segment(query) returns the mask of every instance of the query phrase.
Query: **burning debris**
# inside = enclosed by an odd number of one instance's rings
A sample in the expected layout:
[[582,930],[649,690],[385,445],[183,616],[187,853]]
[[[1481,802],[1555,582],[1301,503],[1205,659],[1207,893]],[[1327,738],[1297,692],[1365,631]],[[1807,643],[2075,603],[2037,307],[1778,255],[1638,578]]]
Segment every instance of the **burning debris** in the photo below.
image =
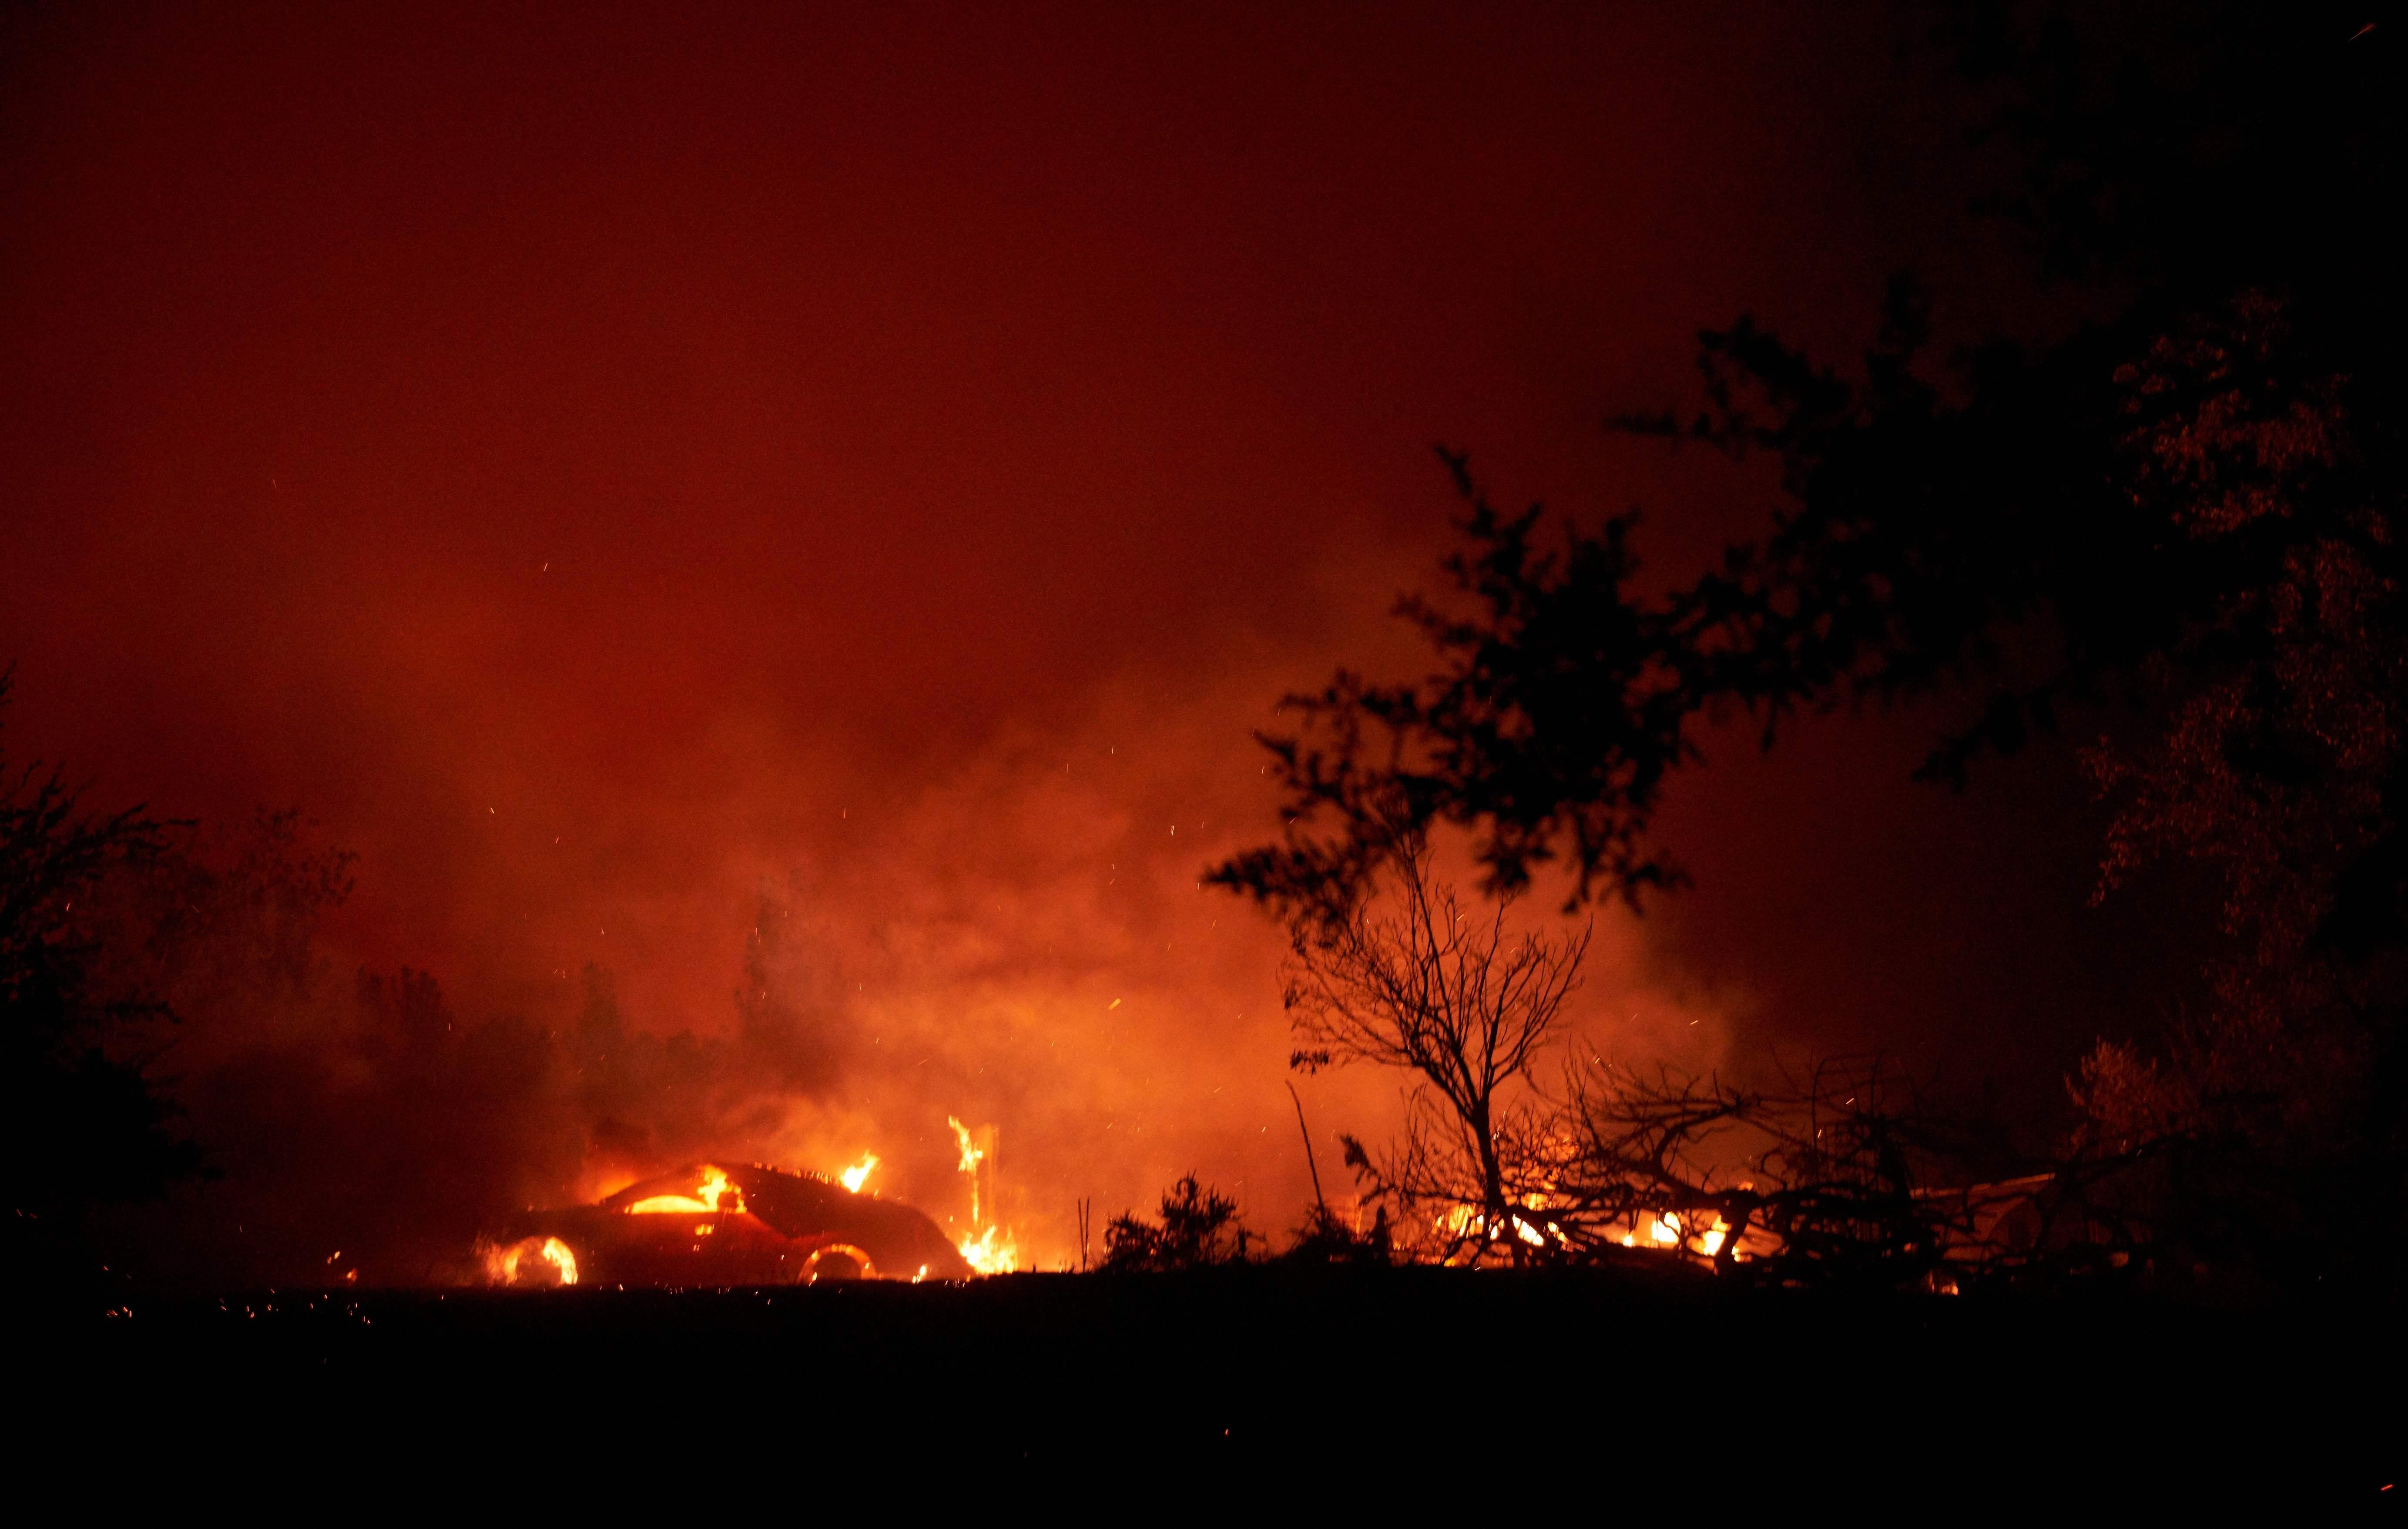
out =
[[791,1284],[857,1279],[959,1279],[975,1268],[928,1217],[913,1207],[857,1191],[877,1159],[867,1157],[837,1181],[760,1166],[729,1168],[705,1163],[637,1183],[594,1205],[533,1211],[482,1249],[487,1279],[499,1285],[552,1287],[575,1284],[705,1285]]

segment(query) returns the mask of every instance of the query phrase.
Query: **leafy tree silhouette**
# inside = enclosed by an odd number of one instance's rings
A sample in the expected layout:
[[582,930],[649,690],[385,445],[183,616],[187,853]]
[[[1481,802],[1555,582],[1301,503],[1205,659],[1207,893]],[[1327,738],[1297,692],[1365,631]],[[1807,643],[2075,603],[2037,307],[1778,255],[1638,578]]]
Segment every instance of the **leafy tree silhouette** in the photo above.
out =
[[[1981,754],[2013,751],[2072,704],[2199,683],[2259,644],[2286,565],[2335,536],[2361,549],[2386,576],[2398,555],[2379,516],[2400,494],[2401,296],[2376,218],[2400,179],[2399,37],[2319,7],[2186,7],[2181,27],[2114,27],[2070,9],[2022,21],[2011,7],[1967,3],[1940,13],[1982,132],[2012,150],[2018,170],[2008,191],[1985,200],[2033,253],[2034,304],[2070,274],[2090,281],[2071,297],[2105,314],[2042,342],[1993,334],[1933,362],[1929,293],[1911,275],[1891,281],[1880,328],[1852,376],[1815,360],[1746,316],[1700,336],[1701,408],[1616,416],[1612,429],[1780,461],[1782,493],[1765,535],[1730,546],[1716,569],[1660,600],[1636,593],[1635,516],[1541,547],[1539,507],[1507,515],[1487,503],[1461,454],[1441,452],[1466,502],[1446,601],[1412,596],[1399,606],[1440,661],[1423,679],[1383,685],[1344,670],[1320,692],[1287,697],[1304,725],[1264,741],[1287,793],[1288,833],[1213,868],[1218,883],[1283,905],[1343,891],[1385,860],[1390,807],[1469,828],[1493,887],[1518,889],[1539,865],[1567,863],[1587,895],[1639,896],[1680,880],[1647,836],[1665,779],[1697,759],[1693,730],[1710,708],[1743,707],[1771,738],[1797,709],[1968,693],[1977,698],[1926,764],[1930,778],[1957,780]],[[2188,501],[2279,490],[2285,507],[2202,537]],[[2000,656],[2010,633],[2035,622],[2056,639],[2057,662],[2038,674],[2013,674]],[[2396,598],[2365,614],[2396,620]]]
[[[159,1029],[175,1018],[164,1005],[140,993],[114,991],[101,979],[102,945],[93,926],[96,895],[110,875],[162,850],[163,826],[136,808],[104,817],[81,810],[79,792],[39,763],[13,768],[0,755],[0,1113],[7,1135],[0,1157],[7,1213],[11,1277],[56,1287],[89,1277],[75,1238],[84,1213],[95,1204],[157,1196],[173,1181],[200,1172],[201,1150],[175,1129],[176,1111],[150,1073],[160,1049]],[[14,674],[0,671],[0,707],[5,707]]]
[[2084,709],[2120,699],[2140,707],[2154,738],[2133,752],[2094,751],[2093,774],[2120,807],[2102,861],[2106,887],[2149,858],[2188,858],[2222,881],[2235,950],[2218,959],[2215,1007],[2157,1054],[2104,1047],[2076,1085],[2098,1137],[2221,1143],[2218,1169],[2176,1176],[2192,1184],[2240,1184],[2254,1163],[2286,1165],[2235,1220],[2233,1191],[2194,1208],[2221,1245],[2306,1266],[2298,1239],[2322,1225],[2319,1257],[2396,1268],[2408,1250],[2408,556],[2399,522],[2408,342],[2385,213],[2401,196],[2401,30],[2321,6],[2103,9],[1960,4],[1939,10],[1971,121],[2015,168],[1982,207],[2029,254],[2030,312],[2085,312],[2083,322],[1985,336],[1935,358],[1931,293],[1912,276],[1891,281],[1879,331],[1851,371],[1815,360],[1747,316],[1699,337],[1700,407],[1617,416],[1612,430],[1779,462],[1781,492],[1765,530],[1661,598],[1638,592],[1633,516],[1542,546],[1541,508],[1498,512],[1460,454],[1441,452],[1465,504],[1447,596],[1403,601],[1438,661],[1422,679],[1381,684],[1351,671],[1287,702],[1301,726],[1263,740],[1286,793],[1283,835],[1211,868],[1210,879],[1285,912],[1346,906],[1394,859],[1395,818],[1466,830],[1490,892],[1516,893],[1551,864],[1571,873],[1571,901],[1643,898],[1684,880],[1650,835],[1665,781],[1698,759],[1695,735],[1709,713],[1743,711],[1770,748],[1799,710],[1923,701],[1956,708],[1921,775],[1952,785]]

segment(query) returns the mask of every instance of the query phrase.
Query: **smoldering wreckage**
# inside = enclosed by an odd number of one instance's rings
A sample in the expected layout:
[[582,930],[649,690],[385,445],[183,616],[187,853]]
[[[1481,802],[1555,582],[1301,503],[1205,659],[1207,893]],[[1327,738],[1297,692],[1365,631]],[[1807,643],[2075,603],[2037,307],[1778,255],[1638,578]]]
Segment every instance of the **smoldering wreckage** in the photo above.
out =
[[606,1284],[678,1287],[804,1284],[853,1279],[957,1279],[970,1277],[973,1267],[929,1217],[910,1207],[818,1178],[755,1165],[728,1168],[704,1163],[638,1182],[591,1206],[532,1211],[484,1246],[482,1260],[490,1283],[513,1287]]
[[955,1245],[924,1211],[870,1192],[867,1186],[882,1159],[870,1152],[833,1176],[787,1170],[763,1164],[728,1167],[706,1161],[628,1183],[594,1205],[529,1209],[479,1239],[477,1250],[485,1284],[519,1290],[599,1285],[669,1288],[772,1286],[870,1279],[949,1281],[1011,1271],[1021,1264],[1019,1245],[995,1217],[996,1130],[992,1125],[976,1131],[949,1116],[969,1196],[970,1235]]

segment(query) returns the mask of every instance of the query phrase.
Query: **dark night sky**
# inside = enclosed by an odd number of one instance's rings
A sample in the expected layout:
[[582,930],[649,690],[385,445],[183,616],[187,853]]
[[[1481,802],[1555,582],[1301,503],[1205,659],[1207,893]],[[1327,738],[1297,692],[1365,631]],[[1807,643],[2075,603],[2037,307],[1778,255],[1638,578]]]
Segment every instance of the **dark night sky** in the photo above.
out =
[[[66,10],[9,20],[0,113],[0,480],[7,484],[0,650],[20,664],[8,744],[93,775],[98,796],[218,821],[294,804],[362,859],[337,936],[349,961],[432,968],[465,1011],[552,1011],[584,962],[604,963],[646,1023],[723,1027],[754,892],[794,871],[858,1029],[939,1037],[946,1087],[865,1074],[852,1102],[863,1142],[974,1108],[1006,1122],[1039,1198],[1136,1195],[1188,1165],[1245,1182],[1277,1220],[1302,1192],[1282,1079],[1274,930],[1191,883],[1205,860],[1273,824],[1246,732],[1340,660],[1395,667],[1415,657],[1382,616],[1440,550],[1450,501],[1429,445],[1467,447],[1496,491],[1586,516],[1643,503],[1659,567],[1691,566],[1766,504],[1757,479],[1604,438],[1605,414],[1683,397],[1694,330],[1746,308],[1828,348],[1865,335],[1883,275],[1961,235],[1958,154],[1899,21],[1878,7],[713,7],[700,18],[580,6],[363,16],[355,7]],[[1950,797],[1904,779],[1934,717],[1818,724],[1768,762],[1733,738],[1675,798],[1667,828],[1699,884],[1641,924],[1611,913],[1588,1023],[1609,1045],[1730,1061],[1766,1047],[1885,1044],[1966,1075],[1997,1066],[2042,1083],[2125,1001],[2114,927],[2083,910],[2092,826],[2058,760]],[[1394,1080],[1323,1078],[1307,1087],[1332,1123],[1376,1129]]]

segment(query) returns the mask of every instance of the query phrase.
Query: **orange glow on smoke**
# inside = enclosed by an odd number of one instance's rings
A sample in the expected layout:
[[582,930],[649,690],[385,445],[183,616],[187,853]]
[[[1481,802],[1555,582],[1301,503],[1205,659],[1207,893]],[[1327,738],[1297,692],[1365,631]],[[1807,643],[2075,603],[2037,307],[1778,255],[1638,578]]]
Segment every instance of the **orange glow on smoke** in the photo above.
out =
[[[209,1284],[265,1284],[360,1236],[380,1283],[462,1254],[465,1227],[418,1207],[607,1198],[701,1155],[810,1164],[839,1179],[871,1134],[896,1154],[856,1191],[925,1201],[949,1245],[1002,1222],[1030,1265],[1065,1263],[1075,1200],[1141,1208],[1187,1168],[1245,1191],[1260,1226],[1283,1230],[1313,1194],[1283,1091],[1283,931],[1194,879],[1281,826],[1252,725],[1340,659],[1401,679],[1428,661],[1391,596],[1444,587],[1446,479],[1397,419],[1484,443],[1498,493],[1541,497],[1588,459],[1552,433],[1568,384],[1523,353],[1518,226],[1549,228],[1549,269],[1656,273],[1588,314],[1590,349],[1672,358],[1625,384],[1647,397],[1685,392],[1688,327],[1758,277],[1768,312],[1820,298],[1801,262],[1684,259],[1718,239],[1749,252],[1770,204],[1844,265],[1870,235],[1794,192],[1794,166],[1855,140],[1741,92],[1728,132],[1684,136],[1697,94],[1728,84],[1727,51],[1579,7],[1560,24],[1484,28],[1469,66],[1455,27],[1314,21],[1309,45],[1379,62],[1345,75],[1343,110],[1283,57],[1286,21],[1135,8],[1062,37],[1007,22],[924,28],[862,7],[861,36],[744,23],[732,82],[665,9],[599,27],[566,8],[476,33],[278,19],[65,21],[37,28],[1,158],[13,191],[4,436],[27,505],[67,504],[0,559],[0,653],[23,661],[7,738],[212,833],[291,802],[363,870],[319,936],[308,993],[200,981],[178,1049],[197,1136],[262,1172],[222,1192],[251,1234],[210,1247]],[[1923,740],[1881,723],[1898,769],[1816,750],[1791,795],[1712,769],[1682,822],[1699,885],[1782,889],[1696,905],[1660,957],[1661,922],[1604,920],[1581,1021],[1621,1055],[1720,1065],[1719,1031],[1636,973],[1698,971],[1846,1051],[1905,1045],[1889,1016],[1947,1011],[1985,1037],[2010,1003],[1928,953],[2046,922],[1986,875],[1891,884],[1923,862],[1832,836],[1868,813],[1935,831],[1906,777]],[[406,1027],[352,1050],[356,973],[407,964],[437,975],[458,1035],[502,1022],[550,1034],[523,1086],[460,1069],[462,1093],[429,1096]],[[1703,567],[1721,544],[1719,487],[1634,450],[1614,496],[1657,504],[1658,568]],[[1392,1080],[1365,1067],[1318,1076],[1311,1139],[1389,1135]],[[961,1202],[926,1119],[951,1102],[1008,1133]],[[803,167],[783,80],[817,80],[838,172]],[[1564,168],[1632,143],[1683,147],[1612,159],[1634,200],[1563,197]],[[659,149],[626,159],[588,100],[658,103]],[[726,993],[738,981],[773,1015],[777,1066],[750,1065]],[[669,1236],[714,1207],[676,1182],[618,1228]],[[151,483],[232,496],[161,543]],[[1226,150],[1230,105],[1302,136],[1280,154]],[[809,489],[857,512],[786,514],[798,420],[810,420]],[[1301,557],[1292,499],[1261,482],[1374,484],[1327,496]],[[361,207],[425,240],[406,261],[362,258]],[[1510,104],[1436,124],[1426,79]],[[660,344],[739,400],[657,383]],[[1173,91],[1120,88],[1201,56],[1222,72]],[[1818,916],[1861,881],[1903,919]],[[1257,238],[1293,206],[1318,208],[1310,237]],[[608,305],[560,274],[582,262],[609,275]],[[811,281],[752,251],[810,249]],[[232,385],[180,387],[202,357]],[[811,336],[760,363],[764,334]],[[501,337],[463,366],[457,335]]]

